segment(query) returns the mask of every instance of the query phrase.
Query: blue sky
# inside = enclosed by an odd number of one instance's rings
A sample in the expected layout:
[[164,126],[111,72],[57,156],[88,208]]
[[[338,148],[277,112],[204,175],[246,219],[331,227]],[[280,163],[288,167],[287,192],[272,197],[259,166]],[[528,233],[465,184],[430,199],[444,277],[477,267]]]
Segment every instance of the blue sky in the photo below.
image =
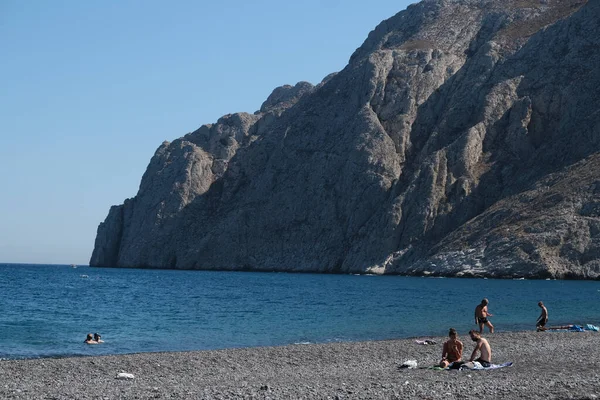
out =
[[381,0],[375,3],[355,0],[306,0],[302,2],[259,0],[253,2],[233,0],[211,1],[193,0],[161,1],[149,0],[91,1],[69,0],[0,0],[0,40],[2,89],[0,95],[0,262],[88,264],[98,225],[104,220],[111,205],[121,204],[126,198],[135,196],[143,173],[156,148],[165,140],[174,140],[227,113],[256,111],[275,87],[305,81],[315,84],[328,74],[343,69],[354,49],[358,48],[376,25],[417,1]]

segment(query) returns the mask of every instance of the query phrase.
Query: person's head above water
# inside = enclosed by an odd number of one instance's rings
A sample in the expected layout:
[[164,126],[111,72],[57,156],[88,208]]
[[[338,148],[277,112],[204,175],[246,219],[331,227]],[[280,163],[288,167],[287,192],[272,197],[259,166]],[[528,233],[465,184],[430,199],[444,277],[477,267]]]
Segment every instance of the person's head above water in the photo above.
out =
[[543,307],[544,305],[542,301],[539,301],[538,304],[539,307]]
[[94,340],[98,341],[101,337],[101,335],[97,333],[94,333],[93,338],[94,336]]
[[487,305],[489,302],[487,298],[483,298],[485,299],[482,299],[481,304],[483,305]]
[[452,328],[450,328],[449,331],[448,336],[452,338],[456,338],[457,337],[457,333],[456,329]]

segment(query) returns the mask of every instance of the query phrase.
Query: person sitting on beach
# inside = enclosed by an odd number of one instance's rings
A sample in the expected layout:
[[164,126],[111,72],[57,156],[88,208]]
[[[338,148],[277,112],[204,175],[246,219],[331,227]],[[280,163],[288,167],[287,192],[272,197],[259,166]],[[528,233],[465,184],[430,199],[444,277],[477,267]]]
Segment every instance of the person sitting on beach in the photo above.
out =
[[92,334],[90,332],[88,335],[87,333],[86,341],[85,339],[84,343],[89,344],[98,344],[98,342],[94,340],[94,338]]
[[98,344],[100,343],[104,343],[103,339],[102,341],[101,339],[101,335],[97,333],[94,333],[94,342],[95,340]]
[[538,305],[542,310],[541,314],[538,319],[536,323],[536,327],[537,331],[541,331],[545,329],[544,328],[548,320],[548,312],[542,301],[538,301]]
[[[489,367],[491,364],[491,347],[489,343],[485,338],[481,337],[480,333],[474,330],[470,330],[469,334],[471,338],[476,344],[475,349],[474,349],[469,361],[476,361],[480,363],[484,367]],[[480,356],[476,359],[477,353],[480,352]]]
[[487,306],[489,303],[487,298],[484,298],[481,302],[475,309],[475,322],[479,327],[479,332],[483,334],[483,329],[484,325],[488,326],[489,332],[492,333],[494,332],[494,327],[487,318],[493,316],[488,310]]
[[454,328],[450,328],[448,334],[450,339],[443,344],[442,361],[438,364],[442,368],[446,368],[452,363],[456,362],[460,362],[462,358],[463,347],[463,343],[457,338],[457,333]]

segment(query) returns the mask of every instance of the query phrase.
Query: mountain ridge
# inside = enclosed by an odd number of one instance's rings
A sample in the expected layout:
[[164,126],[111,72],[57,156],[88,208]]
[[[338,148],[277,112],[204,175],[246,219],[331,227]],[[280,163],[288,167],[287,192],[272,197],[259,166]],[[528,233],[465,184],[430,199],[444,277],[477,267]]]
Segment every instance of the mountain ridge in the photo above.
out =
[[[570,222],[551,214],[543,226],[558,228],[559,235],[548,242],[532,231],[501,235],[480,225],[494,206],[515,207],[510,197],[523,193],[542,199],[535,189],[545,176],[579,170],[575,165],[596,165],[594,156],[600,149],[598,108],[593,101],[598,95],[599,1],[544,1],[424,0],[382,22],[353,54],[347,67],[315,86],[306,82],[276,88],[256,114],[233,113],[157,149],[143,177],[138,194],[120,206],[113,206],[105,222],[100,224],[90,265],[158,268],[271,270],[346,273],[381,273],[454,276],[599,278],[595,222],[580,214],[571,203],[596,204],[595,192],[580,190],[580,196],[565,196],[553,206],[577,222]],[[510,218],[497,218],[495,223],[505,225]]]

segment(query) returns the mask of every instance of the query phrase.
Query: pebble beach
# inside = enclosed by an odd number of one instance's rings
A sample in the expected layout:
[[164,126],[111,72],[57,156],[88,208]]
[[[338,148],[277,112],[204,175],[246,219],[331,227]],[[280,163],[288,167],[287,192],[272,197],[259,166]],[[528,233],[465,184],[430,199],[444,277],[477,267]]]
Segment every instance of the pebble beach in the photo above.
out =
[[[344,343],[314,344],[170,353],[145,353],[113,356],[11,360],[0,360],[0,398],[5,399],[408,399],[513,399],[517,398],[540,399],[600,399],[600,332],[507,332],[484,335],[492,345],[493,363],[514,362],[513,366],[492,370],[445,371],[426,369],[439,361],[444,337],[432,337],[436,345],[419,345],[412,339]],[[464,357],[469,357],[474,344],[464,332],[459,337],[465,345]],[[408,360],[417,360],[419,369],[401,369],[399,365]],[[117,375],[122,372],[133,375],[134,379],[118,379]]]

